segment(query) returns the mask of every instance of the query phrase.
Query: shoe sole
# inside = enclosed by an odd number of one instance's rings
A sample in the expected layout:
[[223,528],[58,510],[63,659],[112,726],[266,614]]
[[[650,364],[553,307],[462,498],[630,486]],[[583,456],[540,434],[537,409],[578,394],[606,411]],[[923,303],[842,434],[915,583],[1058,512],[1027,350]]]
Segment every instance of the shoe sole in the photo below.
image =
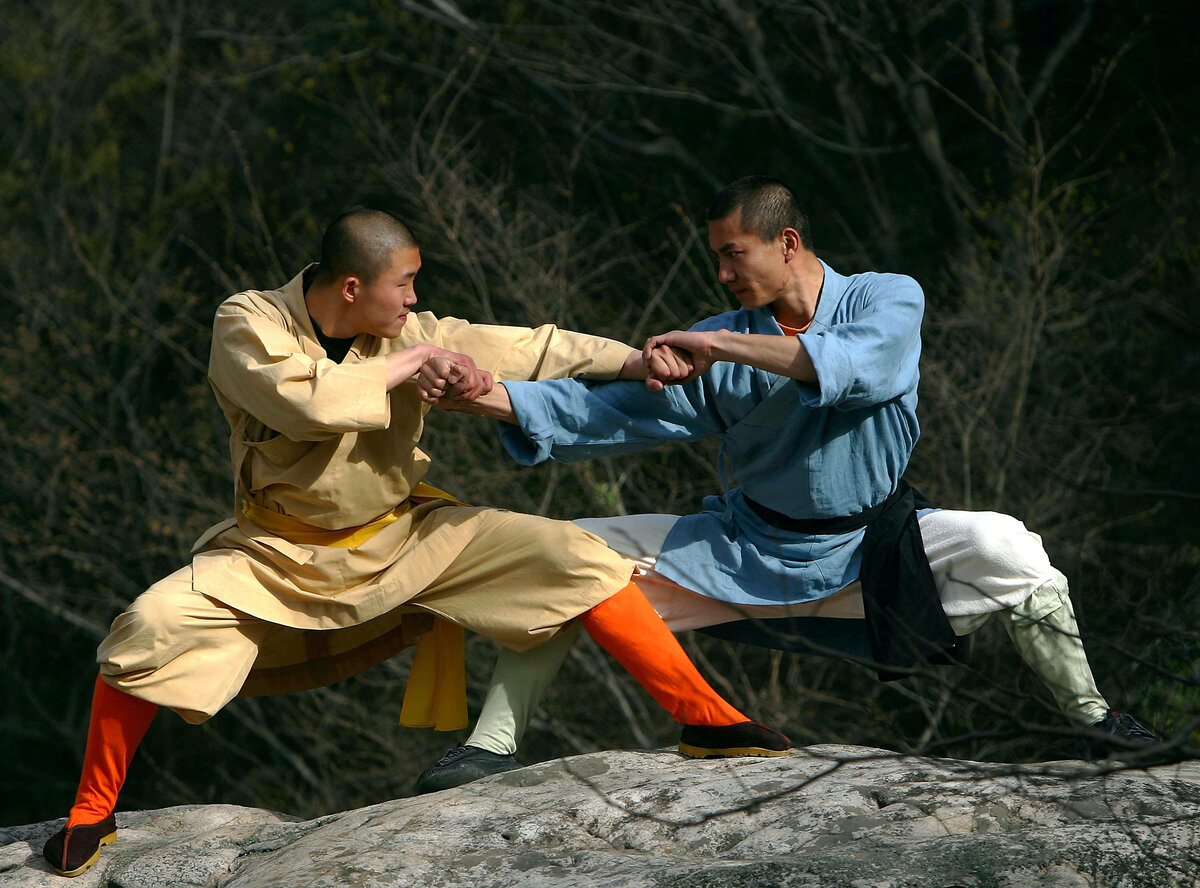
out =
[[680,742],[678,748],[679,752],[685,756],[694,758],[755,756],[764,757],[778,757],[787,756],[790,750],[775,750],[762,747],[737,747],[715,748],[700,747]]
[[58,874],[65,877],[74,877],[80,875],[89,869],[98,861],[102,848],[113,843],[117,840],[117,832],[115,831],[110,834],[101,838],[98,843],[96,852],[86,861],[80,866],[73,870],[69,871],[60,870],[52,865],[52,869]]

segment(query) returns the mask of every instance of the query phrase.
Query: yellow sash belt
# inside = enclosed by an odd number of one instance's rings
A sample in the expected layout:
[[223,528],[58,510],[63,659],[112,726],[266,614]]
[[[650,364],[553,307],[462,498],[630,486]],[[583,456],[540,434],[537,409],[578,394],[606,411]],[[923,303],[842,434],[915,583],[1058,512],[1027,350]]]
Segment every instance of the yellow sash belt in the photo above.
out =
[[[468,725],[465,683],[465,633],[461,626],[435,615],[432,629],[419,637],[402,705],[400,724],[409,727],[431,727],[443,731],[460,730]],[[242,514],[254,524],[293,543],[345,548],[358,546],[405,513],[413,501],[422,502],[438,499],[461,505],[466,505],[446,492],[421,481],[412,491],[409,499],[389,512],[363,525],[344,529],[333,530],[317,527],[285,514],[269,510],[242,499]]]

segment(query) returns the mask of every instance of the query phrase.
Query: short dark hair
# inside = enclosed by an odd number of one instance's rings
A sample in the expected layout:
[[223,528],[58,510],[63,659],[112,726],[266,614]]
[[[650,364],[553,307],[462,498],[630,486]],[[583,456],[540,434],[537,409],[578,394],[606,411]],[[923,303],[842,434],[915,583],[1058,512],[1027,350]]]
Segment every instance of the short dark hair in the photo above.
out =
[[722,189],[708,208],[707,222],[728,218],[740,208],[742,228],[765,242],[771,241],[780,236],[786,227],[797,230],[804,248],[810,251],[814,249],[808,219],[793,192],[781,181],[771,177],[755,175],[741,178]]
[[387,268],[396,250],[416,247],[417,243],[409,227],[392,212],[355,205],[342,212],[329,223],[322,237],[320,260],[315,278],[323,283],[330,283],[348,275],[360,277],[365,283],[371,283]]

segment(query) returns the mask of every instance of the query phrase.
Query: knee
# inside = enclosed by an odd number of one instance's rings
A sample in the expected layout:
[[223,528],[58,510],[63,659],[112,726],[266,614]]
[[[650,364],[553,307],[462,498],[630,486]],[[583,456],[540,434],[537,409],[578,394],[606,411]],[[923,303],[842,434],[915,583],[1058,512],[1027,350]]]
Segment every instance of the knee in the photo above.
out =
[[980,512],[973,515],[963,528],[968,549],[973,556],[985,564],[997,575],[1005,575],[1013,573],[1048,578],[1053,570],[1039,536],[1028,530],[1022,522],[1006,514],[991,512]]
[[628,563],[629,559],[610,546],[608,542],[586,529],[571,522],[554,522],[547,540],[548,544],[543,556],[549,564],[556,566],[567,564],[574,568],[573,572],[605,574],[616,565]]
[[1073,609],[1069,595],[1069,590],[1066,578],[1061,572],[1055,570],[1051,579],[1040,586],[1020,604],[1012,609],[1013,616],[1029,621],[1041,621],[1053,613],[1062,609],[1073,618]]
[[139,595],[124,612],[114,620],[107,638],[101,643],[98,653],[99,661],[123,666],[144,665],[140,662],[148,656],[153,658],[164,650],[172,648],[178,636],[182,620],[181,610],[168,589],[163,589],[156,585]]
[[142,633],[147,633],[157,638],[174,636],[177,632],[181,617],[180,610],[167,595],[155,594],[156,590],[152,588],[134,600],[123,616]]

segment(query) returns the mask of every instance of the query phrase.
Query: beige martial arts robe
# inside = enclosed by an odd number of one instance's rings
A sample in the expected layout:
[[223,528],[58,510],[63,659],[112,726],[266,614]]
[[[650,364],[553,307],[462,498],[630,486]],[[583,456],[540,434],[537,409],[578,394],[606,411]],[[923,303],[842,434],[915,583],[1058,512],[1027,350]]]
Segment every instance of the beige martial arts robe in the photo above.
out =
[[179,712],[187,721],[201,722],[236,694],[278,693],[325,685],[376,664],[412,643],[439,616],[519,651],[549,640],[571,619],[609,597],[628,582],[633,566],[597,538],[567,523],[497,509],[465,506],[422,482],[431,459],[417,447],[428,406],[419,400],[413,380],[386,392],[386,353],[426,343],[469,355],[498,381],[576,376],[614,379],[632,349],[615,341],[543,327],[534,329],[478,325],[425,312],[410,314],[399,337],[389,341],[362,334],[340,365],[326,357],[304,305],[303,272],[278,291],[238,293],[219,306],[208,373],[220,406],[230,422],[236,517],[214,526],[197,541],[191,564],[147,590],[116,622],[98,653],[102,673],[111,685]]

